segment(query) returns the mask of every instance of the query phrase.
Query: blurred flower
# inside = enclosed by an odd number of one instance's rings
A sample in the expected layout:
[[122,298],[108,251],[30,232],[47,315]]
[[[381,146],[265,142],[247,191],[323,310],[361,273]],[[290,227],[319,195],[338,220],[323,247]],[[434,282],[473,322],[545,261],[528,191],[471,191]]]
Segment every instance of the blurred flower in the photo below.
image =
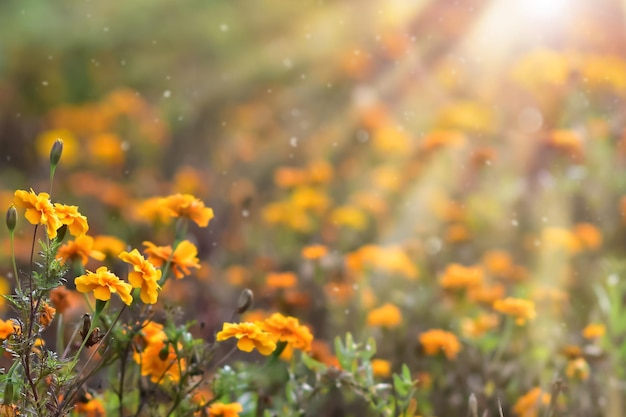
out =
[[573,345],[565,345],[561,350],[560,354],[561,353],[567,358],[571,360],[580,357],[582,357],[583,353],[581,348],[579,346]]
[[505,289],[504,285],[500,284],[495,284],[493,285],[488,285],[473,287],[468,291],[468,298],[474,302],[483,303],[488,305],[492,305],[495,301],[504,297],[505,293]]
[[199,227],[207,227],[209,222],[214,216],[213,209],[205,207],[203,202],[192,195],[188,194],[175,194],[164,198],[161,202],[164,206],[170,209],[172,217],[184,217],[194,221]]
[[448,290],[468,289],[482,285],[483,279],[483,273],[481,267],[468,267],[458,264],[449,264],[447,267],[442,276],[440,277],[439,282],[442,288]]
[[276,348],[276,344],[271,333],[264,331],[260,325],[252,323],[224,323],[222,331],[218,332],[216,338],[218,342],[234,337],[238,339],[237,347],[241,350],[249,352],[256,348],[262,354],[267,356],[273,352]]
[[74,411],[80,415],[86,417],[105,417],[106,413],[104,406],[101,400],[93,398],[89,398],[88,400],[84,401],[77,401],[75,406]]
[[63,314],[71,307],[73,303],[77,302],[76,298],[73,296],[77,294],[69,290],[64,286],[60,286],[55,288],[51,290],[50,295],[50,301],[54,306],[59,314]]
[[372,139],[375,151],[378,153],[386,155],[392,155],[405,156],[411,152],[411,139],[405,131],[397,127],[390,125],[386,125],[380,127],[373,132]]
[[174,383],[180,381],[181,371],[185,371],[186,365],[184,358],[178,358],[176,351],[171,343],[166,343],[166,335],[165,338],[153,337],[149,339],[147,345],[143,350],[134,352],[133,355],[135,362],[141,365],[141,372],[142,376],[150,375],[151,382],[156,383],[162,383],[169,380]]
[[303,248],[301,252],[302,257],[306,259],[313,260],[317,260],[323,258],[328,252],[328,248],[323,245],[310,245]]
[[292,272],[274,272],[270,273],[266,276],[266,286],[272,289],[285,288],[291,288],[297,285],[297,276]]
[[11,292],[11,285],[7,279],[3,276],[0,276],[0,311],[3,311],[5,308],[7,303],[5,297],[2,296],[9,296]]
[[354,273],[362,272],[363,268],[367,266],[384,271],[388,273],[401,275],[411,279],[417,279],[419,272],[407,254],[399,247],[395,246],[383,247],[375,245],[364,245],[356,251],[345,255],[345,259],[346,267]]
[[568,378],[582,381],[589,379],[590,369],[589,365],[585,359],[581,357],[579,357],[568,361],[568,363],[565,372]]
[[290,167],[278,167],[274,172],[274,182],[278,187],[283,188],[290,188],[304,185],[308,182],[308,177],[307,172],[302,169],[298,168]]
[[141,300],[147,304],[155,304],[157,300],[160,287],[158,283],[161,277],[161,270],[156,269],[154,265],[148,261],[141,255],[137,249],[133,249],[130,253],[125,251],[120,254],[119,258],[133,267],[133,271],[128,274],[128,280],[133,288],[141,288],[140,295]]
[[465,144],[466,140],[465,136],[461,132],[454,130],[436,130],[427,134],[422,138],[421,149],[426,152],[432,152],[445,147],[453,148],[457,148],[461,147]]
[[389,166],[382,165],[370,171],[370,180],[374,187],[382,191],[393,192],[399,191],[402,185],[400,171],[394,166],[387,165]]
[[364,213],[359,208],[348,205],[344,205],[334,209],[330,215],[330,221],[335,225],[348,227],[357,230],[363,230],[367,225],[367,219]]
[[172,250],[171,246],[157,246],[150,242],[144,240],[143,244],[146,248],[145,252],[148,256],[148,261],[157,267],[160,267],[168,261],[171,261],[172,269],[176,278],[180,279],[187,275],[191,274],[190,268],[200,268],[199,261],[197,257],[197,250],[196,246],[187,240],[182,240],[177,246],[172,256]]
[[46,302],[42,301],[40,305],[39,312],[39,323],[42,329],[46,328],[50,325],[53,320],[56,313],[56,309],[51,306]]
[[566,229],[553,227],[548,227],[543,230],[542,237],[544,242],[549,248],[556,249],[565,249],[571,254],[575,254],[581,250],[581,243],[574,233]]
[[432,329],[420,334],[419,339],[420,344],[423,346],[425,354],[429,356],[437,355],[439,352],[443,352],[449,360],[454,360],[461,349],[461,345],[456,336],[452,333],[439,329]]
[[466,241],[471,238],[471,234],[468,228],[463,224],[452,224],[447,227],[445,235],[445,240],[450,243],[458,243]]
[[124,162],[125,156],[121,139],[116,134],[108,132],[103,132],[92,135],[87,142],[87,147],[92,163],[102,163],[110,165],[120,165]]
[[72,236],[80,236],[86,234],[89,228],[87,218],[79,213],[77,206],[71,206],[55,203],[54,208],[55,213],[61,223],[67,225],[69,231]]
[[593,88],[603,88],[610,92],[617,91],[622,92],[626,91],[626,62],[621,56],[615,55],[588,54],[581,61],[580,69],[581,75],[584,79],[586,84]]
[[566,154],[567,156],[578,159],[582,157],[583,153],[583,143],[582,139],[578,133],[572,130],[561,129],[553,131],[548,135],[547,140],[548,144],[554,148]]
[[239,417],[239,413],[243,411],[242,405],[236,402],[227,404],[221,403],[212,403],[208,409],[209,417]]
[[328,162],[324,160],[317,160],[310,163],[307,168],[308,179],[312,184],[321,185],[329,183],[333,179],[334,171],[332,165]]
[[73,240],[64,244],[58,249],[56,257],[66,263],[70,260],[72,260],[80,258],[82,265],[86,265],[88,261],[88,257],[101,261],[105,259],[105,254],[93,249],[94,240],[91,236],[85,235],[80,235]]
[[396,306],[390,303],[386,303],[380,307],[369,312],[367,316],[367,324],[370,326],[380,326],[390,328],[397,327],[402,321],[402,315],[400,309]]
[[318,214],[325,212],[330,205],[330,200],[326,193],[318,189],[310,187],[298,187],[291,193],[290,200],[295,207],[305,210],[309,210]]
[[565,84],[569,76],[569,64],[564,54],[545,48],[539,48],[523,56],[520,60],[514,67],[512,73],[513,79],[523,86],[534,92],[539,93],[546,92],[545,88],[551,87],[555,85],[561,85]]
[[120,280],[116,275],[109,271],[106,267],[102,266],[96,270],[96,272],[87,271],[87,274],[75,278],[75,282],[77,290],[82,293],[86,293],[93,292],[95,299],[105,301],[110,299],[112,293],[118,293],[121,299],[126,305],[130,305],[132,301],[132,297],[130,293],[132,289],[131,285]]
[[462,319],[461,324],[461,330],[464,336],[470,338],[479,338],[487,332],[497,327],[499,323],[499,317],[494,314],[481,314],[474,319],[470,318],[466,318]]
[[466,100],[454,102],[442,109],[437,117],[437,123],[441,128],[450,129],[457,129],[464,132],[484,133],[492,131],[494,126],[494,119],[492,111],[488,105],[474,101]]
[[149,222],[159,222],[165,224],[170,221],[170,209],[162,204],[162,197],[152,197],[130,205],[135,208],[135,215],[137,219]]
[[49,194],[43,192],[37,195],[31,188],[30,192],[19,190],[15,191],[14,198],[14,205],[18,207],[26,209],[25,216],[30,223],[34,225],[41,224],[46,225],[49,238],[52,239],[57,236],[57,231],[62,225],[49,198]]
[[182,166],[177,171],[174,177],[172,189],[177,192],[184,194],[198,194],[203,195],[208,192],[206,174],[199,170],[191,166]]
[[496,300],[493,305],[493,308],[498,312],[515,317],[517,326],[526,324],[527,320],[532,320],[536,317],[535,306],[531,300],[508,297],[503,300]]
[[599,248],[602,243],[602,235],[596,226],[589,223],[579,223],[574,225],[573,231],[575,235],[578,239],[582,247],[588,249],[594,250]]
[[508,277],[511,273],[514,266],[513,261],[511,255],[507,252],[503,250],[490,250],[483,255],[482,262],[485,267],[487,271],[494,275],[504,277]]
[[513,412],[520,417],[538,417],[538,409],[540,405],[548,405],[550,402],[550,394],[541,392],[543,391],[538,387],[532,389],[526,394],[517,400],[513,407]]
[[98,235],[94,237],[93,250],[104,253],[105,255],[110,257],[117,258],[120,253],[126,249],[126,243],[114,236],[106,235]]
[[11,334],[15,333],[16,325],[16,324],[13,320],[9,319],[10,320],[0,320],[0,339],[3,340],[8,338]]
[[305,211],[299,207],[295,207],[291,202],[280,201],[282,202],[273,202],[264,207],[262,211],[262,216],[264,221],[271,224],[280,224],[300,232],[309,232],[313,226],[311,220]]
[[595,323],[591,323],[584,328],[582,332],[583,337],[587,339],[596,339],[602,337],[606,332],[606,327],[602,324]]
[[385,378],[391,376],[391,365],[390,361],[382,359],[372,359],[371,363],[373,375],[379,377]]
[[310,351],[313,337],[308,327],[301,325],[296,317],[284,316],[279,313],[275,313],[268,318],[258,323],[263,329],[276,337],[276,341],[286,342],[294,348],[305,351]]

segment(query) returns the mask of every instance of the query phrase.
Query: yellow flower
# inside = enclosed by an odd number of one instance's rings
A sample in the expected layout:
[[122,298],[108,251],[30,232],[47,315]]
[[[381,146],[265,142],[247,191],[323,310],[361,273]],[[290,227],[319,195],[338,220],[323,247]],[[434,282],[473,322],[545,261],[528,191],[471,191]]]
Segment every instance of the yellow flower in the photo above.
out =
[[389,377],[391,373],[391,364],[388,360],[380,359],[373,359],[371,362],[372,369],[374,376],[383,377]]
[[55,203],[54,208],[56,214],[59,220],[64,224],[68,226],[68,229],[71,235],[76,236],[80,236],[86,234],[89,228],[87,218],[79,213],[77,206],[71,206]]
[[133,356],[136,363],[141,364],[141,372],[142,376],[150,375],[151,382],[156,383],[161,383],[167,380],[175,383],[180,380],[180,372],[186,368],[186,363],[184,359],[179,359],[174,348],[171,343],[165,343],[165,340],[159,340],[154,337],[142,352],[135,352]]
[[56,309],[49,305],[47,302],[43,301],[39,309],[39,323],[42,329],[47,328],[53,320],[56,313]]
[[429,356],[433,356],[439,353],[440,351],[444,353],[449,360],[454,360],[461,349],[461,345],[456,336],[449,332],[439,329],[432,329],[419,335],[419,340],[424,349],[424,352]]
[[125,262],[133,266],[133,271],[128,274],[128,279],[133,288],[141,288],[140,295],[141,300],[147,304],[156,304],[158,293],[161,287],[157,284],[161,277],[161,270],[156,269],[154,265],[148,261],[141,255],[137,249],[133,249],[130,253],[125,251],[120,254],[119,258]]
[[389,328],[395,327],[399,325],[402,321],[402,317],[400,309],[394,305],[389,303],[387,303],[382,306],[369,312],[367,316],[367,324],[370,326],[381,326]]
[[498,325],[499,321],[499,317],[494,314],[481,314],[474,319],[470,318],[464,318],[461,322],[461,326],[462,332],[465,337],[472,338],[478,338],[485,334],[488,331],[494,328]]
[[88,261],[88,257],[101,261],[105,259],[105,254],[101,252],[92,249],[94,244],[94,240],[91,236],[85,235],[80,235],[73,241],[69,241],[60,247],[57,252],[57,258],[65,262],[71,259],[80,258],[83,265],[86,265]]
[[513,412],[520,417],[537,417],[538,413],[538,407],[540,404],[547,405],[550,403],[550,395],[546,393],[542,393],[542,390],[538,387],[532,389],[526,394],[518,399],[513,408]]
[[294,317],[286,317],[279,313],[274,313],[273,315],[261,322],[257,323],[266,331],[274,335],[278,341],[286,342],[293,347],[305,351],[310,351],[313,337],[308,327],[301,325],[300,324],[298,319]]
[[602,337],[606,332],[606,328],[603,324],[591,323],[584,328],[582,333],[584,338],[589,339],[594,339]]
[[533,302],[528,300],[510,297],[508,297],[503,300],[496,300],[493,305],[493,308],[501,313],[515,317],[517,325],[524,325],[529,320],[536,318],[535,306]]
[[126,247],[126,243],[116,237],[107,235],[96,235],[94,239],[93,249],[103,253],[108,256],[117,257]]
[[367,225],[367,218],[361,209],[350,205],[344,205],[334,209],[329,216],[332,223],[339,226],[344,226],[356,230],[363,230]]
[[440,283],[441,287],[448,290],[461,289],[468,289],[480,286],[483,281],[483,273],[480,267],[468,267],[458,264],[449,264],[440,279]]
[[263,330],[258,324],[250,323],[224,323],[222,331],[218,332],[216,338],[218,342],[234,337],[238,339],[237,347],[242,351],[251,352],[255,347],[262,355],[269,355],[277,348],[272,334]]
[[569,361],[567,366],[565,372],[568,378],[580,380],[586,380],[589,378],[590,368],[586,360],[582,357],[578,357]]
[[236,402],[227,404],[221,403],[213,403],[208,409],[209,417],[239,417],[239,413],[243,411],[242,405]]
[[200,269],[199,261],[197,257],[197,247],[189,241],[185,240],[180,242],[174,251],[173,256],[171,246],[157,246],[150,242],[144,240],[143,244],[147,247],[145,252],[148,256],[148,261],[159,268],[169,260],[171,261],[172,269],[176,278],[180,279],[191,273],[190,268]]
[[131,285],[123,281],[104,266],[97,269],[95,273],[87,270],[87,274],[78,277],[74,280],[78,291],[84,293],[93,292],[95,298],[102,301],[106,301],[110,299],[112,293],[118,293],[121,299],[126,305],[130,305],[132,301],[132,297],[130,293],[132,289]]
[[602,235],[596,226],[589,223],[579,223],[574,226],[573,231],[580,243],[583,248],[594,249],[598,249],[602,244]]
[[210,220],[214,217],[213,209],[205,207],[203,202],[192,195],[188,194],[174,194],[163,199],[162,203],[165,207],[169,208],[173,217],[184,217],[193,221],[201,227],[207,227]]
[[37,195],[31,188],[31,191],[17,190],[14,195],[14,205],[26,209],[25,216],[28,221],[34,225],[41,224],[46,225],[49,238],[52,239],[57,236],[57,230],[63,225],[57,216],[54,208],[49,199],[49,194],[43,192]]
[[510,254],[503,250],[490,250],[484,254],[482,262],[486,269],[492,274],[497,276],[508,277],[511,273],[512,269],[514,268],[514,264]]

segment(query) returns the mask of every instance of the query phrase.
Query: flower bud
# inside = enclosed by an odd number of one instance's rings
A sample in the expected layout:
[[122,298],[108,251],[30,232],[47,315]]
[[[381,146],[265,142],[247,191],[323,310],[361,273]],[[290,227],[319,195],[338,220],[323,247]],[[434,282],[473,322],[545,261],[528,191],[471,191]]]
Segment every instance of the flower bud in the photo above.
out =
[[237,314],[242,314],[248,310],[251,306],[254,298],[252,290],[246,288],[241,292],[238,303]]
[[61,139],[57,139],[52,146],[50,154],[50,163],[52,167],[56,167],[56,166],[60,160],[63,150],[63,142]]
[[170,352],[168,343],[166,343],[161,350],[160,350],[158,355],[160,360],[163,361],[167,360],[168,357]]
[[16,209],[12,204],[7,211],[6,216],[6,223],[8,230],[12,233],[15,229],[17,221],[17,211]]

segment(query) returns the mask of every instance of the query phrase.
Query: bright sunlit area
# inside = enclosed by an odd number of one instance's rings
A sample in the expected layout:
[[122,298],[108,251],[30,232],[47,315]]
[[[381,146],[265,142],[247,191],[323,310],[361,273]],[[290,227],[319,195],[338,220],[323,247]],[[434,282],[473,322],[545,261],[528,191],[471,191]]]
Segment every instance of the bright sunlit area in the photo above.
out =
[[0,207],[7,214],[0,235],[0,416],[379,417],[620,417],[626,414],[626,310],[626,175],[626,2],[615,0],[522,0],[153,1],[0,1]]

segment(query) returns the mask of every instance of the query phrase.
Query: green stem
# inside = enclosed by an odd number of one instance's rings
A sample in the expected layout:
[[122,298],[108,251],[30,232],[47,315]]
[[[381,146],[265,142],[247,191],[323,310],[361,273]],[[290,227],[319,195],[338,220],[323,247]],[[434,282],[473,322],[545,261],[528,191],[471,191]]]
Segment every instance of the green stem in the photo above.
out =
[[21,284],[20,279],[18,275],[15,256],[14,241],[14,231],[10,231],[10,235],[11,253],[13,269],[16,285],[18,295],[22,295]]
[[500,361],[506,347],[508,347],[513,331],[514,323],[513,318],[507,316],[505,325],[504,334],[502,338],[492,362],[496,364]]

